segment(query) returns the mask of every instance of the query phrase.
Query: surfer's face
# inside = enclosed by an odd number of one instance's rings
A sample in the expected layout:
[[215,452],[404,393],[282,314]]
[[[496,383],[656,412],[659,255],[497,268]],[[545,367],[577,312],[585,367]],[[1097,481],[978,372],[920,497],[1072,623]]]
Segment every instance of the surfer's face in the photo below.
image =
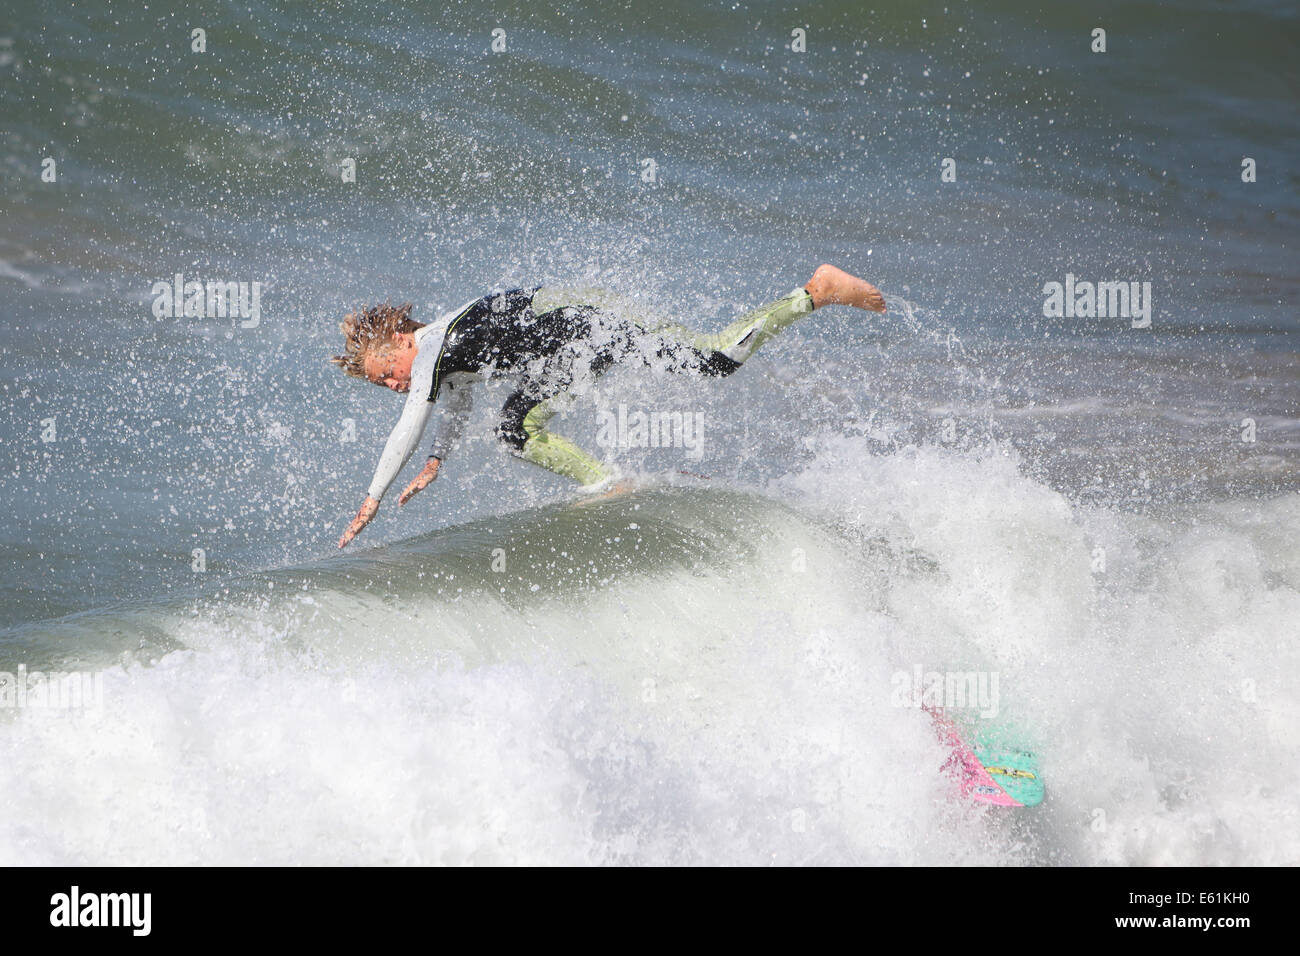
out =
[[386,347],[368,350],[364,362],[364,367],[367,378],[374,383],[387,387],[398,392],[405,392],[409,390],[410,384],[411,368],[415,353],[414,336],[407,334],[398,334],[395,343]]

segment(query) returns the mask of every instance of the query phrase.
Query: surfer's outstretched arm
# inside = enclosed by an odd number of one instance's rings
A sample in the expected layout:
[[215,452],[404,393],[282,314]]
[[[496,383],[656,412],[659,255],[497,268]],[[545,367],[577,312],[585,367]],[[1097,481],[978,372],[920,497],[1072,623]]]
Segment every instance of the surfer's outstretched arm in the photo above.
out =
[[471,383],[458,381],[450,377],[442,383],[441,393],[445,407],[433,442],[430,454],[422,471],[406,487],[398,499],[399,506],[403,505],[435,479],[438,473],[441,463],[458,442],[472,409]]
[[[407,397],[400,417],[386,441],[365,499],[357,515],[343,534],[338,544],[339,548],[345,547],[374,517],[387,490],[417,448],[432,413],[433,405],[431,394],[436,357],[431,351],[418,351],[410,368],[410,376],[407,382]],[[434,478],[430,475],[424,485]]]
[[388,488],[412,455],[420,440],[428,421],[433,407],[426,391],[419,393],[412,389],[404,406],[401,417],[388,438],[361,508],[338,542],[338,547],[343,548],[373,519]]

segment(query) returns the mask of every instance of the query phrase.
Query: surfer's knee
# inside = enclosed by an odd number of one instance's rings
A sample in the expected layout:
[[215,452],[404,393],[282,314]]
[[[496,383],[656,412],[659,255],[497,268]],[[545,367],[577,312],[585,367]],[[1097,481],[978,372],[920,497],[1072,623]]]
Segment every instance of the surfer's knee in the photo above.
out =
[[716,351],[709,353],[705,353],[699,369],[705,375],[711,377],[723,377],[731,375],[741,367],[743,363],[735,360],[720,351]]
[[521,425],[511,421],[503,420],[497,424],[496,435],[499,440],[517,453],[522,450],[529,437],[524,431]]
[[496,429],[497,438],[516,452],[521,451],[530,436],[525,425],[526,417],[536,405],[518,392],[509,398],[503,408]]

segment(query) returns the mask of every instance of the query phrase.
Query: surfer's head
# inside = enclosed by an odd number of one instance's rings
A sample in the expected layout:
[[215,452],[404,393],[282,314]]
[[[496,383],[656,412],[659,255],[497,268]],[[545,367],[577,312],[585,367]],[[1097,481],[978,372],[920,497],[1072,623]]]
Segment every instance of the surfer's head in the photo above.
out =
[[412,306],[409,302],[395,308],[386,303],[349,313],[339,327],[345,337],[345,351],[331,360],[346,373],[398,391],[409,390],[411,365],[415,352],[414,332],[424,325],[410,318]]

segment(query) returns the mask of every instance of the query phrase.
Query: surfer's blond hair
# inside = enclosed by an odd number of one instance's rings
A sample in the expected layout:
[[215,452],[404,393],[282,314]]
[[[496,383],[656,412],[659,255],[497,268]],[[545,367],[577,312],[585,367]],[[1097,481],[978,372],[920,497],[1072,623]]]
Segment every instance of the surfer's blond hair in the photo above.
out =
[[347,375],[366,379],[364,360],[372,350],[379,353],[394,346],[397,334],[411,334],[425,325],[410,318],[413,305],[409,302],[395,307],[388,303],[360,309],[348,314],[339,327],[345,338],[344,354],[332,357],[331,361],[343,369]]

